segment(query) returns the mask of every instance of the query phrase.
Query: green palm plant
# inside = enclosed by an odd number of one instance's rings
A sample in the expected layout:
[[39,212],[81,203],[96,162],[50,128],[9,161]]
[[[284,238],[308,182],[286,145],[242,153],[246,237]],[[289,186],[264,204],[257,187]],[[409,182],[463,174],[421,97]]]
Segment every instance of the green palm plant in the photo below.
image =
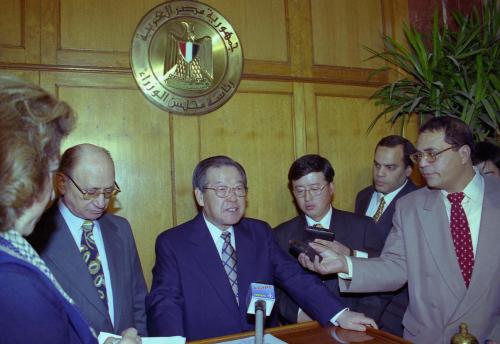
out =
[[380,88],[372,96],[376,104],[384,107],[371,124],[369,130],[380,120],[384,118],[393,125],[399,122],[403,131],[411,116],[417,115],[421,124],[430,116],[454,116],[462,118],[471,128],[477,140],[488,138],[496,140],[500,139],[500,16],[496,0],[484,0],[480,12],[475,7],[471,14],[466,16],[460,13],[454,13],[454,19],[457,26],[457,30],[451,30],[444,25],[439,27],[438,11],[435,12],[433,28],[428,49],[424,42],[423,35],[410,25],[403,28],[407,44],[403,44],[388,36],[383,37],[384,51],[380,52],[367,48],[372,55],[370,59],[383,59],[387,66],[377,69],[374,73],[380,73],[390,69],[396,69],[403,77]]

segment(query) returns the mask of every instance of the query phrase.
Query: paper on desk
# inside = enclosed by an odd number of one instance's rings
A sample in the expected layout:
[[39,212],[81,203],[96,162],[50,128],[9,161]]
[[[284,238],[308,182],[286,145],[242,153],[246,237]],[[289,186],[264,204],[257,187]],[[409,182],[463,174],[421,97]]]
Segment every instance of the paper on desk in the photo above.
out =
[[[255,340],[254,336],[250,337],[234,340],[229,341],[219,342],[219,344],[223,343],[226,344],[254,344]],[[287,343],[275,337],[270,334],[265,334],[264,337],[264,344],[287,344]]]
[[[186,342],[186,338],[184,337],[178,336],[174,336],[172,337],[141,337],[142,343],[143,344],[185,344]],[[98,337],[98,340],[99,344],[103,344],[107,338],[111,337],[114,338],[120,338],[122,337],[111,333],[101,332]]]

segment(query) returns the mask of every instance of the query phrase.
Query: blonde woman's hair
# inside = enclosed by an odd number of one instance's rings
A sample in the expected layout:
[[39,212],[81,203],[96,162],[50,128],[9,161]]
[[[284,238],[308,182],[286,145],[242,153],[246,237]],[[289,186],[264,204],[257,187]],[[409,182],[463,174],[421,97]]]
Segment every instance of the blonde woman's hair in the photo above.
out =
[[39,87],[12,76],[0,74],[0,231],[5,231],[13,228],[16,219],[37,200],[49,183],[50,168],[58,164],[61,139],[69,134],[75,123],[75,117],[72,109],[64,102],[58,100]]

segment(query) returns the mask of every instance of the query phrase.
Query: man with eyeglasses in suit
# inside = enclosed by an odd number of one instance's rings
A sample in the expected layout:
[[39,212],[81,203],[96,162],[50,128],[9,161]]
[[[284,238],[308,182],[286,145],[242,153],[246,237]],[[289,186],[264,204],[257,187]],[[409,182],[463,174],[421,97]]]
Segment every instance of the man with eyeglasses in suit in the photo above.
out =
[[359,259],[339,254],[326,242],[321,245],[310,244],[323,258],[320,263],[318,258],[313,262],[302,254],[299,258],[302,265],[321,274],[339,273],[341,290],[347,292],[378,292],[395,290],[408,282],[409,304],[403,319],[404,338],[416,343],[450,343],[450,339],[458,330],[461,323],[467,323],[469,332],[475,336],[479,343],[500,341],[500,294],[498,288],[500,280],[500,251],[497,246],[500,239],[500,180],[492,176],[483,176],[473,168],[472,158],[474,153],[473,135],[467,124],[454,116],[433,117],[421,127],[416,152],[410,156],[417,165],[428,186],[412,192],[398,200],[393,220],[393,226],[379,258]]
[[103,148],[90,144],[80,144],[65,151],[61,159],[55,182],[60,197],[43,215],[29,240],[45,262],[63,288],[73,300],[96,332],[121,333],[124,329],[132,327],[138,330],[139,335],[147,336],[145,304],[147,289],[135,242],[129,222],[123,218],[106,212],[111,198],[121,190],[115,181],[115,168],[110,153]]
[[[156,243],[156,260],[153,270],[153,279],[151,291],[147,298],[148,329],[151,336],[171,336],[180,335],[192,340],[220,336],[254,329],[254,322],[247,314],[247,297],[250,283],[276,284],[286,290],[320,323],[336,322],[343,327],[356,330],[364,330],[367,325],[377,326],[372,320],[360,314],[345,309],[345,305],[328,291],[316,276],[305,271],[275,243],[270,226],[262,221],[244,217],[246,206],[247,180],[245,171],[239,163],[226,156],[215,156],[200,161],[193,172],[193,188],[195,199],[201,210],[195,218],[160,234]],[[274,310],[268,318],[267,326],[278,325]]]
[[[374,222],[371,218],[336,209],[331,205],[334,193],[334,169],[328,160],[320,155],[312,154],[300,157],[292,164],[288,174],[289,186],[294,197],[295,203],[302,213],[292,219],[277,226],[274,231],[278,243],[282,249],[294,255],[290,248],[290,240],[308,241],[313,239],[314,235],[310,229],[319,227],[332,233],[331,238],[335,240],[334,245],[346,255],[352,255],[360,257],[377,256],[382,248],[370,249],[365,246],[365,237],[371,232],[376,231]],[[376,307],[381,303],[365,302],[366,307],[359,302],[363,299],[378,299],[378,296],[368,296],[364,294],[340,294],[336,275],[332,275],[322,279],[324,283],[330,291],[341,299],[353,311],[361,312],[370,317],[376,319],[383,310]],[[301,309],[287,293],[280,291],[279,296],[278,308],[281,322],[287,324],[311,320],[309,316]]]

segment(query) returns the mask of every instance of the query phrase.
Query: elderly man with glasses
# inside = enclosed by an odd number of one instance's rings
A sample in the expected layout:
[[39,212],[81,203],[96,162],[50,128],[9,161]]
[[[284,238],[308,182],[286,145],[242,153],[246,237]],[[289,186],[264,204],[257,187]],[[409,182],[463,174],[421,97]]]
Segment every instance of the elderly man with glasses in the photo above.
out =
[[115,167],[109,152],[103,148],[89,144],[81,144],[66,150],[61,159],[55,182],[60,198],[45,212],[29,240],[50,269],[63,288],[72,298],[96,332],[121,333],[125,328],[133,327],[137,329],[140,335],[147,335],[146,325],[145,300],[147,289],[130,224],[126,219],[106,212],[112,197],[121,191],[115,180]]
[[[364,244],[368,232],[376,233],[375,224],[371,218],[336,209],[331,206],[334,193],[334,170],[329,161],[320,155],[310,154],[301,157],[291,164],[288,175],[289,185],[294,197],[295,202],[301,213],[292,219],[279,225],[275,229],[275,235],[280,247],[291,255],[297,257],[290,245],[290,240],[297,240],[303,242],[319,237],[329,238],[341,250],[347,255],[366,257],[368,252],[377,257],[383,247],[369,248]],[[385,303],[377,302],[378,296],[368,296],[364,294],[351,294],[340,295],[337,276],[331,275],[323,279],[325,286],[345,303],[351,310],[361,312],[375,319],[379,317],[383,310]],[[288,294],[280,290],[278,308],[281,322],[287,324],[310,320],[309,316],[296,304]]]
[[393,226],[380,257],[362,260],[335,253],[335,249],[326,241],[322,245],[310,244],[323,258],[321,262],[317,259],[313,262],[303,254],[298,258],[304,266],[322,274],[339,273],[341,290],[347,292],[375,292],[396,290],[408,281],[409,305],[403,319],[404,337],[415,343],[449,343],[451,338],[458,330],[461,323],[467,323],[469,331],[482,343],[491,340],[500,343],[500,252],[498,245],[500,238],[500,179],[490,176],[483,176],[473,168],[472,158],[474,150],[472,133],[465,123],[454,117],[431,118],[421,129],[417,144],[417,152],[410,157],[418,166],[427,186],[405,196],[398,201],[393,219]]
[[[193,172],[194,195],[201,211],[194,219],[161,233],[156,242],[156,261],[153,271],[153,281],[150,293],[147,298],[148,329],[151,336],[168,336],[181,335],[191,340],[220,336],[254,329],[253,321],[247,314],[247,298],[250,282],[278,285],[287,291],[313,317],[322,323],[335,322],[346,328],[364,330],[366,325],[376,326],[374,322],[361,314],[346,310],[345,305],[325,288],[318,277],[305,271],[276,244],[269,226],[266,222],[244,217],[246,207],[247,179],[243,166],[226,156],[216,156],[200,161]],[[268,319],[268,325],[277,326],[276,311]]]

